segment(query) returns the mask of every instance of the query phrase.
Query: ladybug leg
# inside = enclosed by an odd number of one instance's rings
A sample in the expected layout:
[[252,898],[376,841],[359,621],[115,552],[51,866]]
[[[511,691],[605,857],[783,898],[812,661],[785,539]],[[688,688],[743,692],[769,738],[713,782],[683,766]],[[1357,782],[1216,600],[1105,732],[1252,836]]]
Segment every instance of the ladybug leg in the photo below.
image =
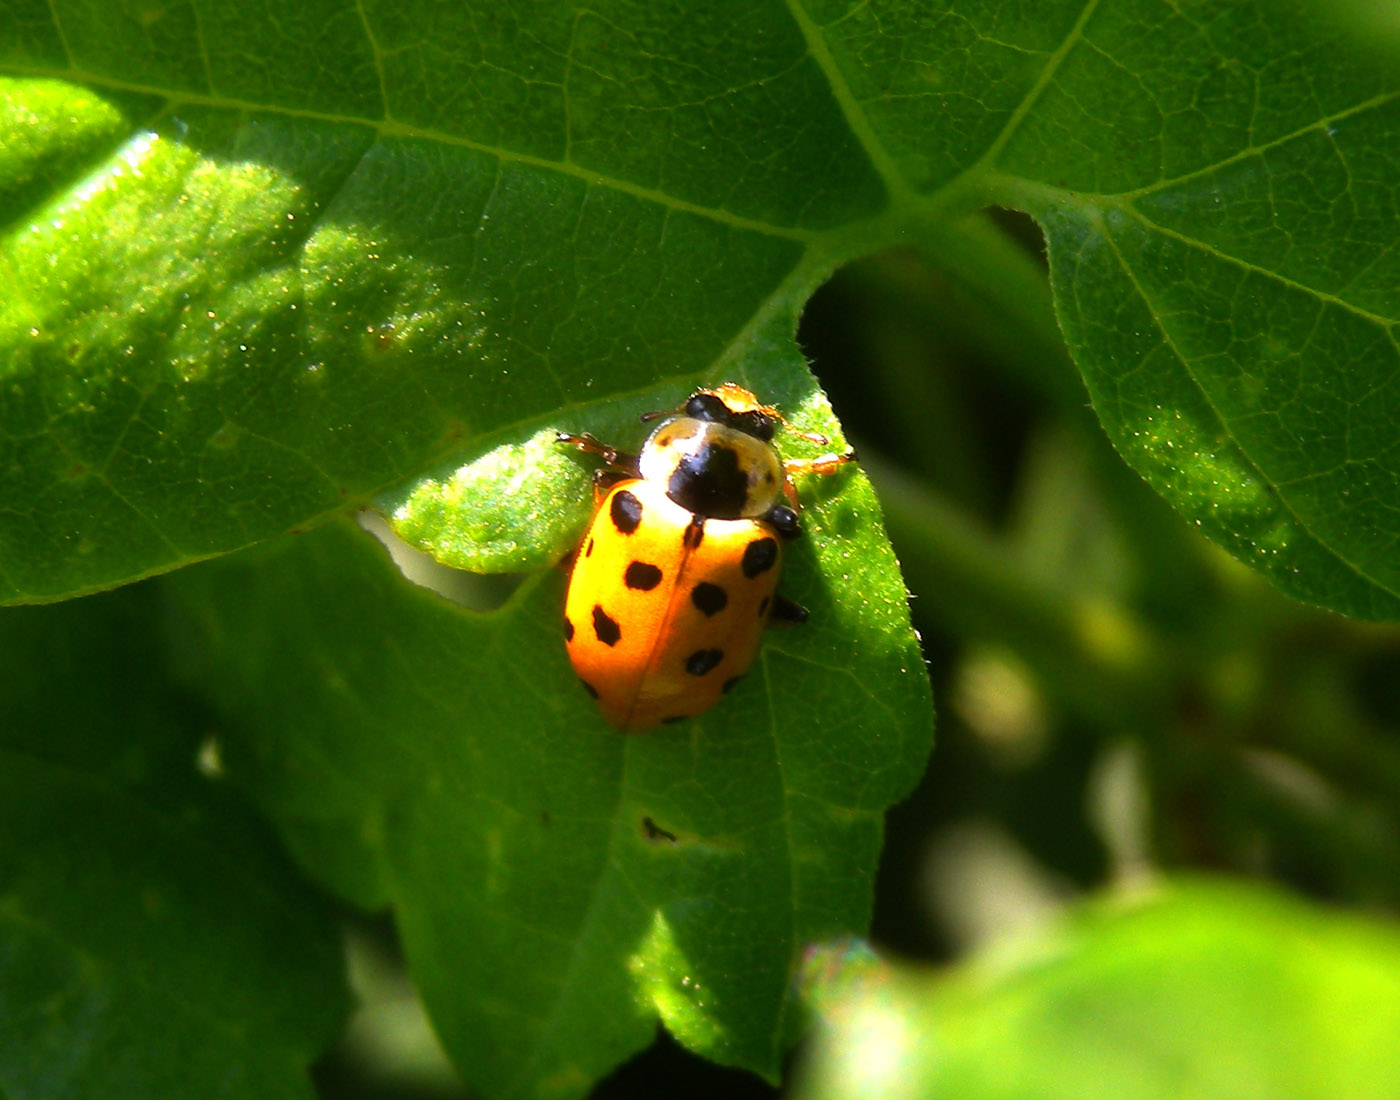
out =
[[680,409],[664,410],[654,410],[643,413],[639,415],[638,419],[640,423],[648,423],[664,417],[673,415],[684,410],[684,405]]
[[848,448],[843,454],[828,453],[813,459],[796,459],[784,461],[784,471],[789,478],[795,475],[815,474],[826,475],[833,473],[845,464],[856,461],[857,457],[855,450]]
[[[784,480],[783,491],[789,503],[794,511],[800,511],[800,502],[793,479],[794,475],[816,474],[827,475],[834,473],[843,465],[856,461],[857,457],[854,448],[848,448],[843,454],[828,453],[813,459],[793,459],[783,462]],[[819,437],[825,443],[825,437]]]
[[623,470],[600,468],[594,471],[593,480],[594,506],[600,505],[609,492],[619,483],[631,479],[635,476]]
[[[777,504],[763,517],[764,521],[771,525],[782,539],[786,541],[791,541],[799,537],[802,532],[796,506],[797,502],[795,496],[790,494],[789,499],[793,501],[794,507],[782,504]],[[789,488],[792,483],[788,482]]]
[[634,478],[639,476],[637,465],[637,456],[619,450],[602,442],[589,433],[577,434],[558,432],[556,436],[556,443],[572,445],[585,452],[600,455],[608,466],[628,477]]
[[780,625],[802,625],[808,620],[810,612],[804,607],[779,595],[775,595],[769,618],[769,622]]

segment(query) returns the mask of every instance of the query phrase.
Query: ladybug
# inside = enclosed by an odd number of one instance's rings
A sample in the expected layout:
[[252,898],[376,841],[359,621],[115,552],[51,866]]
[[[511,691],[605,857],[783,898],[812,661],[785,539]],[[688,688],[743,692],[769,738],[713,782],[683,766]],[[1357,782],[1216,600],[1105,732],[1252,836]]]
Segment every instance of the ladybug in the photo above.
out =
[[[557,441],[603,457],[607,467],[595,475],[596,512],[584,540],[575,552],[566,600],[564,632],[573,669],[610,724],[623,732],[638,732],[700,714],[718,702],[746,673],[768,621],[804,622],[808,611],[777,595],[783,544],[800,536],[799,501],[792,479],[793,474],[829,474],[856,458],[853,451],[805,460],[782,460],[771,443],[778,425],[788,425],[776,408],[761,404],[753,393],[732,382],[713,389],[700,389],[652,431],[637,455],[626,454],[586,434],[557,433]],[[821,446],[830,441],[817,433],[794,433]],[[641,417],[644,422],[668,415],[652,412]]]

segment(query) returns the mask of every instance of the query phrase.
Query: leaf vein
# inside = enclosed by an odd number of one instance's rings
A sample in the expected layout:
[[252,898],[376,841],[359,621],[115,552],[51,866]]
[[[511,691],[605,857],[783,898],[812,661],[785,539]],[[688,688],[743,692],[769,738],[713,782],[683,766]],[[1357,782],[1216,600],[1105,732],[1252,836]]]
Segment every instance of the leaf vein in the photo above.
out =
[[[1400,90],[1382,94],[1331,115],[1325,116],[1289,132],[1266,141],[1250,145],[1229,156],[1175,177],[1160,180],[1136,189],[1114,193],[1114,197],[1127,200],[1146,196],[1202,178],[1247,159],[1281,147],[1299,138],[1320,130],[1325,133],[1337,123],[1351,118],[1366,111],[1380,108],[1400,98]],[[1088,196],[1090,192],[1075,192],[1079,195]]]
[[1130,204],[1124,204],[1121,210],[1145,228],[1247,271],[1261,276],[1335,306],[1388,330],[1395,321],[1375,313],[1334,294],[1300,282],[1285,275],[1225,251],[1216,246],[1155,222]]
[[869,159],[891,195],[898,202],[907,203],[913,199],[912,189],[881,140],[877,136],[864,110],[850,88],[825,41],[822,29],[812,21],[801,5],[800,0],[783,0],[806,43],[809,54],[824,76],[848,126]]
[[383,59],[385,55],[375,34],[366,11],[363,0],[355,0],[355,8],[361,24],[365,38],[370,48],[379,85],[381,107],[386,119],[391,119],[390,100],[387,89]]
[[1113,253],[1120,267],[1153,318],[1167,348],[1177,360],[1211,411],[1223,433],[1265,484],[1269,486],[1275,497],[1302,530],[1342,566],[1373,587],[1396,596],[1400,594],[1363,570],[1332,547],[1302,518],[1280,488],[1280,484],[1265,471],[1239,440],[1230,423],[1217,406],[1211,395],[1192,369],[1189,359],[1176,345],[1160,311],[1156,307],[1107,228],[1101,226],[1102,237]]
[[1049,55],[1032,85],[1020,102],[1013,108],[1005,124],[979,159],[960,174],[964,178],[993,163],[1017,131],[1027,116],[1052,82],[1067,57],[1084,38],[1085,29],[1098,8],[1100,0],[1087,0],[1074,24],[1058,47]]
[[76,68],[76,65],[73,52],[70,46],[63,26],[63,22],[59,16],[55,0],[47,0],[47,4],[54,28],[62,45],[70,67]]
[[93,87],[166,97],[172,110],[183,104],[312,120],[326,123],[369,127],[380,137],[416,139],[487,154],[508,161],[536,167],[577,178],[588,185],[609,189],[680,212],[690,213],[733,228],[811,245],[826,235],[820,232],[769,222],[683,199],[661,190],[568,163],[448,133],[428,127],[409,125],[389,118],[373,119],[322,111],[265,104],[221,96],[165,89],[86,72],[75,67],[63,72],[40,66],[6,65],[5,71],[17,75],[70,81]]

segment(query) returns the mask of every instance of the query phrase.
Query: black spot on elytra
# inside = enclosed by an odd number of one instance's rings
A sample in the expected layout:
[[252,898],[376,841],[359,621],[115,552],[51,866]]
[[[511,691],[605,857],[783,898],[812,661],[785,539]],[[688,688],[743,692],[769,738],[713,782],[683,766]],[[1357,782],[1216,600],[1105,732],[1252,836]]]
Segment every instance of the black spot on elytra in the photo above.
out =
[[723,652],[718,649],[702,649],[695,652],[688,657],[685,662],[685,667],[688,673],[695,676],[703,676],[715,668],[723,659]]
[[564,625],[566,642],[571,642],[574,636],[575,630],[574,626],[568,618],[565,618]]
[[723,610],[727,604],[727,594],[723,588],[710,582],[699,582],[692,591],[691,598],[694,606],[707,616],[712,616]]
[[763,600],[761,601],[758,612],[758,617],[761,619],[765,618],[768,612],[771,602],[770,597],[765,596]]
[[617,530],[624,535],[630,535],[636,531],[641,522],[643,510],[640,500],[632,493],[626,489],[617,491],[613,496],[610,511],[610,517]]
[[594,548],[594,539],[590,536],[585,552],[584,557],[587,558],[591,556]]
[[600,605],[595,605],[592,614],[594,631],[598,640],[609,646],[615,646],[622,636],[619,624],[604,612]]
[[598,699],[598,692],[591,684],[584,680],[580,679],[579,682],[582,686],[593,699]]
[[743,678],[742,674],[726,680],[722,687],[722,693],[727,695]]
[[745,549],[741,563],[741,568],[745,576],[752,579],[773,568],[777,561],[778,547],[776,540],[770,537],[752,540]]
[[654,565],[638,561],[632,561],[628,566],[624,575],[625,584],[630,589],[648,591],[656,587],[662,579],[662,570]]

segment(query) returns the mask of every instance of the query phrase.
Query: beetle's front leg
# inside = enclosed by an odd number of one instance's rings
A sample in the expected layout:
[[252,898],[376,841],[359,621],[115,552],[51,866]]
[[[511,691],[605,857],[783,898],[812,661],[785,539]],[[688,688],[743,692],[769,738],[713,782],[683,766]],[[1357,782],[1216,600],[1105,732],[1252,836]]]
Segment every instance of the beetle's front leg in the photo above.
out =
[[841,467],[858,459],[854,448],[848,448],[844,453],[838,454],[831,452],[812,459],[791,459],[783,462],[784,480],[783,491],[794,510],[800,511],[800,504],[793,477],[808,474],[828,475],[834,473]]
[[607,465],[629,477],[639,477],[637,455],[621,451],[600,441],[589,433],[578,434],[559,432],[555,434],[557,443],[571,445],[584,452],[600,455]]

